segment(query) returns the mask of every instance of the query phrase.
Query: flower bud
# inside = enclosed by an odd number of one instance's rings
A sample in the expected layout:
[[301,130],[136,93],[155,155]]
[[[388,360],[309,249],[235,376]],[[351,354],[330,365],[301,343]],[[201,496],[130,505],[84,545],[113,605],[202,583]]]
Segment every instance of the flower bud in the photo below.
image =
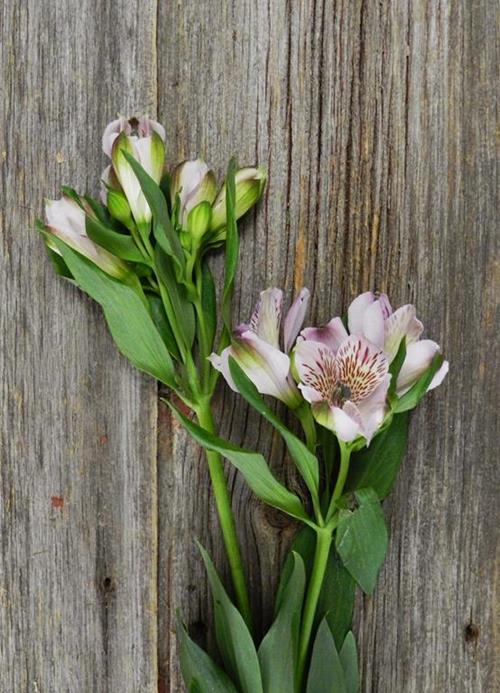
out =
[[[266,181],[266,172],[261,168],[244,168],[237,171],[235,175],[235,185],[236,189],[235,208],[236,218],[238,219],[242,216],[258,201],[262,194]],[[224,184],[214,203],[211,224],[211,231],[215,232],[226,226],[226,185]]]
[[171,202],[174,207],[177,196],[179,196],[180,207],[178,220],[182,228],[186,228],[188,221],[188,216],[191,210],[202,202],[208,202],[212,205],[217,193],[215,176],[204,161],[200,159],[190,161],[186,161],[178,165],[173,172],[171,183]]
[[125,227],[129,229],[134,226],[130,207],[124,194],[120,190],[109,189],[107,192],[107,205],[110,215],[124,225]]
[[126,197],[136,224],[149,223],[152,215],[142,191],[138,180],[123,153],[125,151],[134,157],[154,180],[159,183],[163,173],[165,157],[165,131],[161,125],[147,118],[143,117],[138,119],[134,118],[127,120],[121,118],[109,124],[103,136],[103,150],[112,160],[114,173]]
[[212,207],[210,201],[203,201],[197,205],[189,212],[187,220],[187,227],[189,232],[193,239],[194,246],[199,246],[204,237],[209,230],[212,213]]
[[[98,245],[87,236],[85,211],[76,200],[64,195],[60,200],[46,200],[45,212],[47,223],[46,229],[47,233],[59,238],[70,247],[88,259],[109,275],[121,279],[125,277],[128,272],[127,266],[121,260]],[[54,252],[61,254],[56,244],[51,242],[49,237],[47,244]]]

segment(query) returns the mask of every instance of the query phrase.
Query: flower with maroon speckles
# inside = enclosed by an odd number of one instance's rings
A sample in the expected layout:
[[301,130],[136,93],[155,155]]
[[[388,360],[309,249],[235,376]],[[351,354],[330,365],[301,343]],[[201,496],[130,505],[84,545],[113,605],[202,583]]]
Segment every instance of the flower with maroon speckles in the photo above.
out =
[[212,353],[210,360],[215,369],[221,372],[231,388],[236,391],[229,367],[229,355],[233,358],[254,384],[260,393],[276,397],[293,409],[297,408],[302,402],[300,394],[290,372],[290,360],[289,353],[294,344],[303,322],[310,295],[308,289],[302,288],[285,317],[281,336],[281,324],[283,313],[283,292],[276,288],[270,288],[260,294],[260,299],[248,324],[239,325],[234,332],[231,346],[227,347],[220,355]]
[[361,436],[369,442],[382,423],[386,413],[386,400],[390,379],[388,371],[389,363],[383,351],[361,337],[347,336],[335,351],[323,342],[304,339],[298,342],[294,352],[296,370],[300,380],[299,387],[304,398],[311,403],[312,412],[318,423],[334,432],[341,441],[349,442]]

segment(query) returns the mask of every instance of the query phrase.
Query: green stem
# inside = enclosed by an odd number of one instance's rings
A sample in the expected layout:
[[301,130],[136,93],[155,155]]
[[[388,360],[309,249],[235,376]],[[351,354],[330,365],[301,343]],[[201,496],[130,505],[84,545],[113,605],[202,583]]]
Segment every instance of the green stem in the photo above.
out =
[[301,423],[306,439],[306,443],[309,450],[314,454],[316,449],[317,435],[316,427],[314,419],[312,415],[310,406],[304,401],[294,412]]
[[332,531],[328,529],[317,528],[317,539],[315,555],[304,608],[299,645],[299,652],[297,678],[298,682],[298,690],[301,690],[301,686],[308,655],[310,647],[310,643],[314,621],[319,598],[327,566],[331,543],[332,543]]
[[[231,502],[221,456],[217,453],[207,450],[206,454],[211,481],[227,556],[229,564],[238,607],[250,631],[252,631],[252,619],[249,599],[247,591],[242,559],[239,547],[234,517],[231,506]],[[215,427],[209,400],[205,398],[195,409],[200,426],[211,433],[215,433]]]
[[341,497],[346,481],[349,468],[351,452],[351,447],[339,440],[340,450],[340,466],[338,475],[333,494],[330,503],[326,517],[327,522],[333,517],[337,500]]

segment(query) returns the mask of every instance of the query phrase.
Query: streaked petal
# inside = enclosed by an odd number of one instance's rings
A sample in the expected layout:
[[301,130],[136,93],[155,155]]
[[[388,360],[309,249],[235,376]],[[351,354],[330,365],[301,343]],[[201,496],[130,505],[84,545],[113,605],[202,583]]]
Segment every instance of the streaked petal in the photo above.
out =
[[397,384],[397,395],[404,394],[429,367],[435,355],[440,352],[440,348],[438,344],[431,340],[420,340],[409,345],[407,349],[406,357],[398,377]]
[[294,351],[294,365],[301,382],[303,395],[309,402],[324,400],[331,401],[337,383],[335,363],[335,354],[324,344],[308,340],[298,341]]
[[402,338],[406,337],[406,346],[418,340],[423,330],[423,325],[416,317],[416,311],[415,306],[408,304],[399,308],[387,319],[385,328],[386,330],[384,349],[390,361],[392,361],[398,351]]
[[371,395],[358,403],[357,407],[361,417],[362,423],[363,435],[366,439],[369,442],[382,423],[386,413],[387,406],[386,402],[387,398],[387,393],[390,383],[391,377],[388,373]]
[[393,310],[388,297],[386,293],[381,293],[378,299],[382,308],[383,315],[385,320],[392,314]]
[[269,344],[279,349],[280,343],[280,328],[283,306],[283,292],[277,288],[270,288],[260,293],[260,297],[250,321],[251,328],[256,335]]
[[353,300],[348,309],[348,326],[350,334],[363,335],[363,323],[365,311],[375,300],[375,295],[370,290],[358,296],[357,298]]
[[284,349],[285,353],[289,353],[292,348],[302,326],[308,306],[310,297],[310,291],[306,288],[302,288],[294,301],[287,314],[284,323]]
[[383,352],[366,340],[360,337],[350,336],[339,348],[336,359],[336,373],[339,382],[348,390],[349,394],[346,398],[357,403],[369,396],[378,386],[388,373],[388,362]]
[[305,340],[309,340],[325,344],[330,350],[336,353],[342,342],[348,337],[348,333],[342,321],[339,317],[331,319],[327,325],[320,327],[309,327],[302,330],[301,335]]

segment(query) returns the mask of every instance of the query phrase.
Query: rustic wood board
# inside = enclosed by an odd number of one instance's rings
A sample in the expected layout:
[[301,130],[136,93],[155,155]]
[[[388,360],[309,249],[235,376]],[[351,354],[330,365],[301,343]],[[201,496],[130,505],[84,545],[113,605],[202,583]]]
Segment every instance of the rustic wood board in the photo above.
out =
[[[430,396],[411,422],[411,447],[397,487],[386,507],[392,535],[389,555],[374,598],[358,602],[356,621],[361,650],[364,693],[489,693],[500,686],[493,656],[499,640],[494,618],[498,600],[498,512],[495,457],[497,351],[495,347],[496,230],[495,91],[499,57],[493,0],[464,3],[412,0],[397,2],[257,0],[111,3],[70,0],[46,3],[3,3],[2,80],[0,107],[2,290],[0,371],[2,378],[1,430],[0,692],[129,692],[160,690],[164,693],[181,691],[175,644],[175,609],[180,608],[195,634],[209,645],[210,607],[203,571],[193,541],[196,536],[209,548],[223,573],[225,564],[202,455],[157,403],[156,387],[116,354],[96,306],[54,277],[32,228],[43,197],[54,195],[62,182],[94,191],[103,162],[99,141],[102,127],[117,111],[157,113],[168,129],[168,161],[202,154],[221,174],[230,155],[236,151],[242,163],[258,162],[269,168],[269,191],[257,212],[242,225],[242,257],[234,317],[246,318],[260,289],[275,283],[291,292],[306,283],[314,293],[310,319],[322,321],[339,312],[356,293],[367,288],[387,289],[396,303],[415,301],[430,335],[441,340],[453,366],[446,385]],[[278,571],[295,527],[255,501],[238,476],[229,473],[257,619],[262,626],[269,622]],[[270,456],[277,471],[295,483],[279,441],[237,398],[220,388],[221,432]]]

